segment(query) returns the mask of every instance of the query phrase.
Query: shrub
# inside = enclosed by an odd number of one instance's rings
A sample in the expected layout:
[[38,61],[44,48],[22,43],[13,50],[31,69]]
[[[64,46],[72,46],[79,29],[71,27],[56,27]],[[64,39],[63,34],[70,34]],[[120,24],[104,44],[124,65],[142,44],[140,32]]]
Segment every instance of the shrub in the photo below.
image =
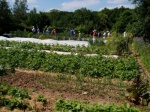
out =
[[30,33],[28,33],[27,37],[31,37],[30,38],[34,37],[34,35],[31,31]]
[[117,53],[115,54],[121,55],[126,52],[129,52],[129,41],[128,37],[123,38],[125,37],[114,35],[116,36],[109,37],[107,43],[106,44],[110,50],[110,52],[113,51]]
[[130,93],[129,100],[133,99],[133,102],[137,105],[139,105],[142,97],[144,93],[146,93],[148,90],[149,85],[147,80],[144,79],[140,76],[142,75],[137,75],[133,81],[132,86],[127,89],[128,92]]

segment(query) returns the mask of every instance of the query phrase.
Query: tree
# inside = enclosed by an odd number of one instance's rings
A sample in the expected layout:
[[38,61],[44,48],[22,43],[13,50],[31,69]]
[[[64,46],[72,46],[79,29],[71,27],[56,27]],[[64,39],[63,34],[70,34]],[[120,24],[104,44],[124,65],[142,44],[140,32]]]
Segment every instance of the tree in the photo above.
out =
[[12,14],[10,9],[9,6],[8,2],[5,1],[7,0],[0,0],[0,35],[4,33],[8,33],[10,31],[12,18]]
[[108,15],[102,12],[99,12],[98,14],[98,18],[97,22],[94,23],[98,23],[100,27],[99,29],[102,30],[107,30],[108,26]]
[[114,25],[115,25],[118,20],[120,16],[120,14],[124,12],[125,9],[126,11],[126,8],[122,6],[123,7],[117,8],[119,7],[112,9],[105,8],[99,13],[103,13],[103,16],[105,14],[106,15],[105,18],[107,15],[107,26],[105,26],[109,29],[108,30],[113,28],[115,31],[116,29],[114,29]]
[[132,24],[133,20],[134,20],[133,15],[133,11],[128,9],[127,9],[123,11],[120,15],[116,23],[113,28],[116,30],[118,31],[116,32],[123,33],[125,30],[126,32],[126,29],[128,25],[128,24]]
[[39,20],[38,24],[39,22],[38,26],[44,30],[43,28],[46,26],[49,26],[50,25],[50,21],[48,17],[48,14],[44,12],[41,12],[37,15],[39,15],[38,18],[39,16]]
[[72,19],[73,25],[77,28],[74,28],[79,30],[80,30],[80,31],[85,33],[88,34],[92,32],[93,28],[93,23],[94,17],[92,13],[93,13],[93,12],[85,8],[83,8],[75,10],[74,15],[74,17]]
[[36,8],[34,8],[29,12],[28,17],[28,22],[26,22],[30,25],[34,26],[38,26],[39,24],[39,20],[40,22],[39,18],[40,20],[38,13],[37,15],[37,11]]
[[75,22],[74,20],[74,25],[86,24],[85,23],[85,21],[92,20],[93,19],[92,12],[89,10],[85,8],[80,8],[82,9],[78,9],[74,11],[74,18]]
[[24,24],[27,19],[27,12],[28,8],[27,4],[27,0],[15,0],[15,2],[13,6],[13,12],[14,18],[15,22],[14,20],[15,25],[17,28],[18,29],[24,27],[22,26],[21,26],[23,22]]
[[140,34],[142,37],[143,35],[143,37],[146,42],[147,39],[150,43],[150,33],[149,28],[150,30],[150,23],[149,25],[150,21],[150,0],[129,0],[132,1],[135,5],[136,3],[137,8],[136,8],[138,19],[138,25],[137,25],[138,27],[136,33]]

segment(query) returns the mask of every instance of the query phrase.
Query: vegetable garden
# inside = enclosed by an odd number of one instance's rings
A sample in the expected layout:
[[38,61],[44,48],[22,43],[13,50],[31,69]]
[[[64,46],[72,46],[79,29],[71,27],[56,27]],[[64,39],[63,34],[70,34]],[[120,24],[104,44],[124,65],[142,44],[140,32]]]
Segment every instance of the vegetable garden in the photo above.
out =
[[[134,106],[129,100],[128,102],[128,97],[126,89],[132,85],[133,80],[136,76],[140,75],[140,67],[138,63],[134,54],[132,54],[128,47],[132,47],[128,38],[123,40],[121,39],[117,41],[112,42],[111,38],[106,44],[86,46],[78,46],[56,45],[37,44],[29,42],[20,42],[0,41],[0,62],[1,70],[0,74],[1,78],[0,95],[0,108],[5,106],[12,110],[16,107],[25,111],[31,111],[33,110],[38,111],[47,111],[50,104],[50,101],[43,95],[42,90],[50,91],[55,94],[56,91],[63,95],[58,99],[59,100],[52,103],[56,106],[51,107],[50,111],[59,111],[66,112],[70,111],[79,112],[103,112],[101,111],[115,112],[119,111],[124,112],[142,112],[143,110],[149,112],[148,108],[143,109],[142,107],[135,108],[129,105],[129,103]],[[103,98],[109,99],[111,103],[106,105],[96,104],[84,103],[77,101],[68,101],[63,98],[64,94],[69,92],[78,96],[79,98],[82,93],[83,99],[86,95],[87,100],[85,101],[90,102],[88,96],[98,97],[98,99]],[[140,50],[138,41],[133,41],[133,49],[137,51],[141,57],[142,60],[145,65],[145,68],[149,69],[149,58],[146,58],[146,62],[144,56],[148,57],[150,51],[144,51],[145,48],[150,49],[146,47],[141,47],[144,49]],[[27,87],[30,91],[39,93],[38,100],[35,97],[35,102],[30,105],[28,101],[24,100],[24,94],[27,95],[27,99],[31,100],[32,98],[28,96],[28,93],[23,90],[17,89],[13,89],[15,88],[8,85],[18,86],[26,88]],[[71,52],[71,54],[65,55],[56,53],[53,51]],[[108,57],[104,57],[104,55],[111,55],[116,54],[120,56],[118,58]],[[16,69],[16,73],[10,73],[6,74],[8,67],[12,70]],[[42,102],[42,108],[39,110],[36,104],[38,101]],[[122,102],[121,106],[117,106],[114,104],[112,104],[115,98],[115,102]],[[85,54],[97,54],[94,56],[88,56]],[[17,95],[17,99],[10,100],[10,97],[15,98]],[[15,94],[15,97],[10,95]],[[113,45],[112,49],[109,48]],[[31,72],[25,72],[27,71],[33,71]],[[122,104],[125,104],[124,108]],[[120,45],[120,41],[122,42]],[[70,98],[74,100],[76,99]]]

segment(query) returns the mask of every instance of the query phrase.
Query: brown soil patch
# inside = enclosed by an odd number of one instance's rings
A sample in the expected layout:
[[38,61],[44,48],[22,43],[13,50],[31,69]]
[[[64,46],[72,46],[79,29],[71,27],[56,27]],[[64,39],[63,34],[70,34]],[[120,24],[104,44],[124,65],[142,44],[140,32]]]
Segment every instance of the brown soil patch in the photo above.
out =
[[[36,110],[38,110],[38,112],[54,112],[53,108],[57,100],[61,99],[68,100],[77,100],[83,102],[87,102],[91,103],[98,102],[102,104],[107,103],[114,103],[122,106],[126,103],[130,103],[132,106],[133,104],[127,101],[125,95],[126,97],[126,87],[127,87],[131,86],[129,82],[116,80],[108,79],[87,78],[71,76],[72,75],[63,74],[57,73],[59,74],[53,73],[46,73],[39,71],[35,71],[23,70],[17,69],[15,74],[10,75],[8,76],[4,76],[2,82],[5,83],[22,88],[26,88],[28,89],[30,94],[31,94],[32,99],[29,101],[31,106],[34,107],[36,106]],[[43,105],[40,103],[35,101],[36,97],[40,94],[42,94],[47,98],[48,102],[47,105]],[[3,112],[10,112],[5,108],[1,108],[0,111]],[[16,110],[15,108],[14,112],[23,112],[20,110]]]
[[[125,102],[127,102],[125,98],[125,90],[126,92],[125,86],[127,86],[127,82],[120,82],[122,81],[117,82],[110,79],[102,79],[100,80],[88,78],[84,78],[78,77],[77,79],[73,76],[68,75],[64,74],[47,73],[43,73],[39,71],[16,70],[16,73],[8,76],[4,76],[2,82],[5,83],[22,88],[27,88],[30,92],[32,99],[30,102],[33,107],[35,104],[34,100],[39,95],[37,94],[42,94],[48,99],[48,103],[46,107],[42,107],[38,106],[39,110],[46,109],[43,111],[49,112],[53,111],[54,104],[55,104],[57,100],[61,99],[70,100],[77,100],[83,102],[88,102],[93,103],[91,102],[110,103],[116,103],[120,105],[124,105]],[[39,105],[37,102],[36,105]]]

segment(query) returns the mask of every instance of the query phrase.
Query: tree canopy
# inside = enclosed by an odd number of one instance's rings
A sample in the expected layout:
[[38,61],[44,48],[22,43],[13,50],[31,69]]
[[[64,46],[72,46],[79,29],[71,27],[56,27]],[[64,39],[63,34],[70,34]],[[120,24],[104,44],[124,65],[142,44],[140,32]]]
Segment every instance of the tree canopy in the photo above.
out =
[[125,31],[132,32],[138,35],[142,36],[146,38],[149,38],[150,32],[149,33],[150,26],[149,21],[150,23],[150,10],[149,5],[150,7],[150,1],[148,0],[132,0],[133,3],[137,4],[135,9],[131,9],[123,7],[111,9],[105,8],[103,10],[99,11],[92,11],[88,9],[84,8],[78,9],[73,12],[62,11],[55,9],[51,10],[48,12],[41,12],[43,11],[37,12],[37,8],[29,9],[31,10],[28,9],[27,0],[15,0],[12,10],[9,6],[9,3],[4,0],[0,0],[0,14],[3,16],[0,16],[0,21],[4,21],[0,23],[0,33],[2,34],[6,32],[18,30],[23,30],[25,29],[31,31],[32,26],[39,27],[41,32],[47,28],[52,29],[56,28],[57,32],[57,33],[67,31],[72,28],[79,31],[79,29],[82,33],[89,34],[95,29],[98,31],[107,31],[105,30],[114,31],[119,33],[123,33]]
[[11,29],[12,16],[11,9],[9,7],[9,3],[5,0],[0,0],[0,34],[4,33],[8,33]]
[[144,37],[144,39],[150,41],[150,33],[149,28],[150,30],[150,23],[149,25],[150,21],[150,0],[129,0],[132,1],[135,5],[136,3],[136,7],[137,6],[135,10],[137,15],[137,24],[136,33],[139,35]]

